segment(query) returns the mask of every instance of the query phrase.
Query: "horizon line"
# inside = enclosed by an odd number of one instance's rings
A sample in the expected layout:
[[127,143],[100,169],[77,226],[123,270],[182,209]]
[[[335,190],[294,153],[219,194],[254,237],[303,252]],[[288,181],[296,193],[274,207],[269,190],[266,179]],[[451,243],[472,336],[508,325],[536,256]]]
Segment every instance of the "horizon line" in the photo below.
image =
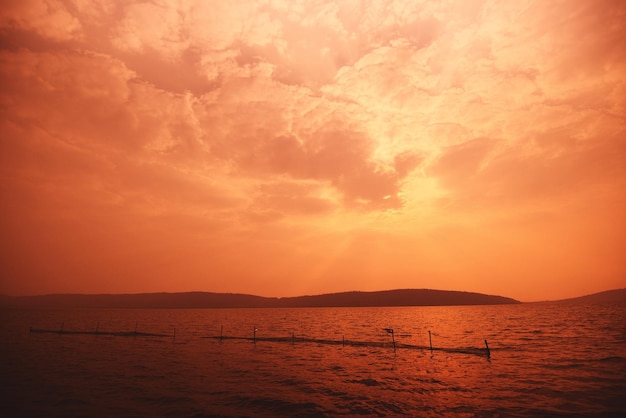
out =
[[225,291],[221,292],[205,290],[167,291],[154,291],[132,292],[117,293],[107,292],[81,293],[82,292],[64,292],[48,293],[25,295],[12,295],[0,293],[0,297],[15,298],[45,297],[50,296],[131,296],[155,294],[178,294],[201,293],[224,295],[231,295],[250,296],[268,299],[282,299],[323,296],[350,293],[380,293],[398,291],[424,290],[429,291],[457,293],[465,293],[506,298],[513,300],[520,303],[538,303],[563,301],[576,299],[622,290],[626,291],[626,287],[605,290],[576,296],[557,299],[547,299],[527,301],[519,300],[509,296],[465,290],[449,290],[429,288],[400,288],[377,290],[351,290],[311,294],[306,294],[291,296],[268,296],[248,293]]

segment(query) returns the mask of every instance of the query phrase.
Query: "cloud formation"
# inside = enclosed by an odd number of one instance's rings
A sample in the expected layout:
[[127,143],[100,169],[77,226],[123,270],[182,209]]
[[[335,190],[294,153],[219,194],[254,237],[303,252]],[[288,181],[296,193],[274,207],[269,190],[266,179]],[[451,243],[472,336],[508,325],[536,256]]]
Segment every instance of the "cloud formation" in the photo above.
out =
[[334,1],[308,2],[254,0],[229,3],[193,0],[145,1],[7,1],[0,12],[0,136],[1,292],[12,293],[213,290],[273,295],[411,287],[471,290],[529,299],[572,296],[626,285],[623,260],[626,176],[626,6],[615,1],[543,2]]

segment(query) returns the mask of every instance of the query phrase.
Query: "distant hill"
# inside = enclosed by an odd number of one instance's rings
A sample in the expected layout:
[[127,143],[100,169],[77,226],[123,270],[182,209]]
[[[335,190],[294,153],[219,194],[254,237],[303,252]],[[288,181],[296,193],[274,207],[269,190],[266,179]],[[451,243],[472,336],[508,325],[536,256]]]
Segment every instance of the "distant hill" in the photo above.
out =
[[128,294],[54,294],[33,296],[3,297],[0,301],[0,306],[28,308],[169,308],[238,308],[249,307],[253,308],[273,306],[273,299],[253,295],[222,293],[198,292],[186,292],[182,293],[150,293]]
[[243,294],[200,292],[168,293],[114,294],[57,294],[34,296],[0,296],[0,307],[11,308],[260,308],[283,307],[366,307],[389,306],[439,306],[472,305],[514,304],[520,302],[511,298],[468,292],[421,289],[401,289],[375,292],[347,292],[317,295],[279,298]]
[[289,307],[343,307],[408,306],[439,306],[462,305],[484,305],[520,303],[519,301],[509,298],[469,292],[433,290],[429,289],[399,289],[393,290],[370,292],[358,292],[358,291],[285,298],[279,299],[280,306]]
[[559,302],[572,302],[595,303],[626,303],[626,288],[618,289],[606,291],[574,298],[572,298],[556,301]]

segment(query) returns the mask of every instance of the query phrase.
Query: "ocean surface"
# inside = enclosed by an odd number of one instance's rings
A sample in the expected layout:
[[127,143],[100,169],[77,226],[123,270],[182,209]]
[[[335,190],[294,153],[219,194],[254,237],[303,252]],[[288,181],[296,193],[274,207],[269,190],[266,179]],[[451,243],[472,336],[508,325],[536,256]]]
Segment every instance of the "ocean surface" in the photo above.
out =
[[413,416],[626,416],[626,305],[539,303],[515,305],[440,307],[150,310],[146,309],[0,310],[0,414],[4,417],[136,417]]

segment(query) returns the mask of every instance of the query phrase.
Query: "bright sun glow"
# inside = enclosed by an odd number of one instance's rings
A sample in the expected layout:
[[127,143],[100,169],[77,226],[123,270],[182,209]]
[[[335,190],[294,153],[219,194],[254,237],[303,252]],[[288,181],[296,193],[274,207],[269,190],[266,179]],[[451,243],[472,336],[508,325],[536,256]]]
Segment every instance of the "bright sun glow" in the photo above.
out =
[[0,293],[15,294],[63,292],[130,292],[199,290],[281,296],[353,290],[420,288],[474,291],[530,300],[566,297],[626,286],[626,199],[626,48],[626,2],[605,0],[505,2],[365,1],[279,2],[257,1],[215,2],[192,0],[155,2],[47,1],[43,8],[38,1],[9,0],[0,11],[1,133],[0,137],[1,211]]

